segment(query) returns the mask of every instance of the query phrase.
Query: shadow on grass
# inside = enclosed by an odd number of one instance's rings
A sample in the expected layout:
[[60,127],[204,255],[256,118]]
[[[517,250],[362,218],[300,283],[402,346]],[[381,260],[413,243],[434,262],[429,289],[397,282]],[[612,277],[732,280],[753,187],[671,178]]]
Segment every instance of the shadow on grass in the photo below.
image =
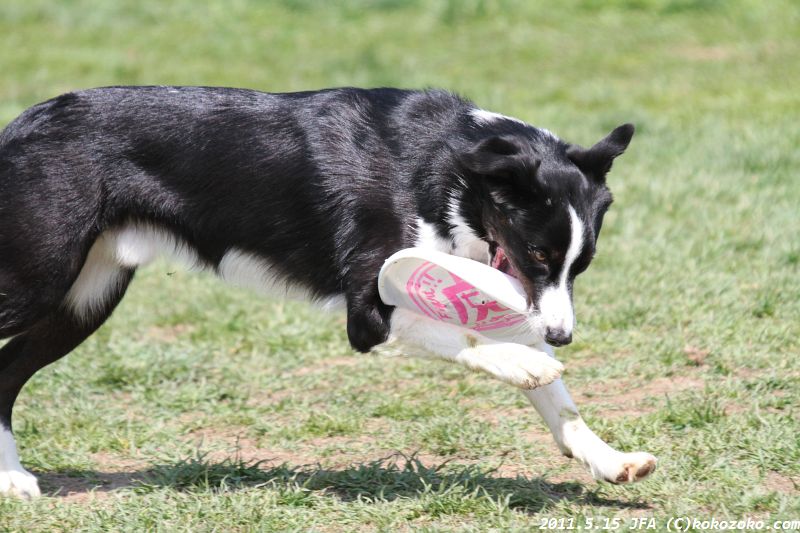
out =
[[286,464],[265,467],[264,461],[248,462],[235,458],[212,461],[201,455],[167,464],[158,464],[149,469],[136,472],[105,473],[93,471],[76,471],[59,474],[39,474],[43,487],[52,496],[110,492],[122,488],[130,488],[139,493],[150,493],[165,488],[187,493],[227,492],[262,487],[277,491],[277,503],[297,506],[310,505],[313,498],[328,495],[347,501],[379,502],[407,498],[483,499],[487,498],[496,504],[529,512],[538,512],[561,500],[577,504],[622,508],[649,509],[646,503],[608,499],[576,482],[552,483],[539,478],[503,477],[493,470],[471,465],[450,465],[447,461],[435,466],[427,466],[415,455],[394,454],[368,463],[339,468],[324,468],[318,465],[293,466]]

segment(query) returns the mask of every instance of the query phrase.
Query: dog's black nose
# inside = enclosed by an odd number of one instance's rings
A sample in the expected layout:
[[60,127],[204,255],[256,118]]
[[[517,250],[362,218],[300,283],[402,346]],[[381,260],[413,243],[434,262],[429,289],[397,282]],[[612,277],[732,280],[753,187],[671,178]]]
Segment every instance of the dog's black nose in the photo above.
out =
[[571,343],[572,339],[572,334],[566,332],[562,329],[554,329],[548,328],[546,332],[545,339],[548,344],[555,347],[563,346]]

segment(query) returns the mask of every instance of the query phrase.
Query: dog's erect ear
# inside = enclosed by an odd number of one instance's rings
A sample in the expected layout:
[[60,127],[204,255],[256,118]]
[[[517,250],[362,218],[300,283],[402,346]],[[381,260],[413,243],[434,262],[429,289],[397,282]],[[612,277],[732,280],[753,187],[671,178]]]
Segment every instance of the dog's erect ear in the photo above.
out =
[[567,155],[574,164],[589,177],[601,183],[605,182],[605,177],[611,168],[614,159],[623,153],[629,144],[634,133],[634,126],[630,124],[623,124],[615,129],[607,136],[593,146],[587,149],[574,145],[567,150]]
[[474,173],[502,179],[530,176],[534,175],[541,161],[533,157],[531,153],[514,136],[493,136],[479,141],[466,151],[459,154],[458,158],[463,166]]

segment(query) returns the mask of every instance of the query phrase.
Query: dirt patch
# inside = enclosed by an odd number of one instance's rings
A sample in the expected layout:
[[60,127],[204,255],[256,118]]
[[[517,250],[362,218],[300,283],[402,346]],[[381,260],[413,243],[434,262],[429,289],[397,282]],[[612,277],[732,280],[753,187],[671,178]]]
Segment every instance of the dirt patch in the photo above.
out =
[[109,472],[119,472],[134,469],[142,468],[147,465],[147,461],[143,459],[139,459],[128,457],[120,457],[116,455],[105,452],[98,452],[91,455],[98,467]]
[[787,494],[800,495],[800,479],[795,479],[773,471],[769,471],[765,477],[764,486],[768,490]]
[[684,347],[684,352],[690,362],[696,366],[700,366],[704,365],[707,358],[710,354],[710,350],[706,349],[702,349],[692,345],[688,345]]
[[610,388],[607,383],[600,383],[579,391],[579,398],[583,398],[583,403],[596,402],[603,404],[612,404],[614,408],[601,410],[597,416],[617,417],[622,416],[639,416],[655,409],[651,406],[643,405],[646,401],[691,390],[702,390],[705,386],[705,380],[690,376],[673,376],[653,379],[643,383],[637,382],[617,382]]
[[258,438],[247,437],[247,428],[230,428],[226,430],[208,429],[194,431],[187,437],[204,455],[209,461],[220,461],[227,458],[234,458],[247,462],[263,461],[267,465],[277,466],[284,463],[295,465],[321,464],[327,467],[341,467],[362,461],[365,455],[383,454],[389,455],[397,451],[376,449],[374,445],[376,439],[370,435],[380,431],[380,425],[369,424],[363,428],[364,434],[354,436],[350,435],[337,435],[296,440],[290,448],[283,448],[273,445],[264,446]]
[[145,336],[146,339],[169,343],[177,340],[181,337],[185,336],[191,333],[196,329],[194,325],[188,324],[175,324],[177,325],[165,326],[152,326],[146,331]]
[[718,45],[710,46],[694,45],[696,46],[689,46],[679,47],[676,51],[677,55],[692,61],[707,62],[723,61],[731,58],[736,55],[736,50],[731,47]]

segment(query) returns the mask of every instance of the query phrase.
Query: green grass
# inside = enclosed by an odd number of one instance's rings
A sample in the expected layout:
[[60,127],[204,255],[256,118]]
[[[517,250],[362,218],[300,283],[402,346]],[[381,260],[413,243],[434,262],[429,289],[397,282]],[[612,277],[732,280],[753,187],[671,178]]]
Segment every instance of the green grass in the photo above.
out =
[[346,8],[312,0],[197,2],[4,1],[0,6],[0,124],[36,102],[74,88],[115,84],[209,84],[283,91],[342,85],[451,88],[494,110],[516,116],[588,145],[623,121],[636,122],[638,135],[609,178],[616,201],[606,220],[595,265],[576,282],[577,339],[558,356],[568,367],[565,377],[591,427],[616,447],[653,452],[661,463],[651,480],[629,488],[598,484],[574,462],[559,456],[535,413],[516,390],[446,364],[353,354],[347,346],[343,318],[296,303],[267,301],[162,263],[141,271],[115,317],[76,352],[38,374],[23,391],[14,414],[24,463],[37,474],[47,496],[35,502],[0,500],[0,530],[265,530],[532,530],[545,518],[655,517],[662,526],[668,516],[800,518],[800,152],[800,7],[793,1],[575,0],[554,4],[519,1],[353,1]]

